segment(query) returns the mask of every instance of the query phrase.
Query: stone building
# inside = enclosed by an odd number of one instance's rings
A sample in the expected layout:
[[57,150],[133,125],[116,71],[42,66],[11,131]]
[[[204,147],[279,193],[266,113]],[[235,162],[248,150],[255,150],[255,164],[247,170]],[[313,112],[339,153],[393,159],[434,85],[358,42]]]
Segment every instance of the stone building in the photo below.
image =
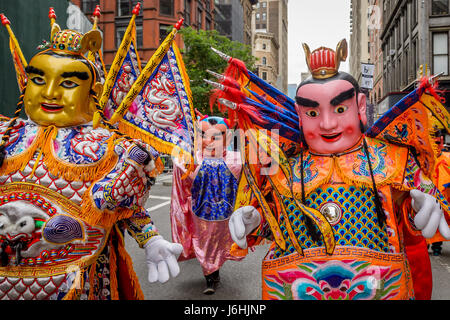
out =
[[264,79],[264,75],[267,74],[267,80],[281,91],[287,94],[288,86],[288,42],[287,37],[288,31],[287,0],[260,0],[257,4],[253,6],[252,21],[253,39],[252,43],[253,55],[258,58],[256,65],[259,71],[259,76]]

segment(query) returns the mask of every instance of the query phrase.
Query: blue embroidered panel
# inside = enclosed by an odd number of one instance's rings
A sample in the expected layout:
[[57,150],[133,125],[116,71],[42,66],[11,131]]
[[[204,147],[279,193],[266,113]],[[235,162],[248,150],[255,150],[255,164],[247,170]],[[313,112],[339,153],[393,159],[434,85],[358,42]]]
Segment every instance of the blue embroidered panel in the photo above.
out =
[[225,220],[232,214],[238,185],[238,181],[229,169],[223,159],[204,159],[192,186],[192,209],[195,215],[202,219],[214,221],[215,220]]

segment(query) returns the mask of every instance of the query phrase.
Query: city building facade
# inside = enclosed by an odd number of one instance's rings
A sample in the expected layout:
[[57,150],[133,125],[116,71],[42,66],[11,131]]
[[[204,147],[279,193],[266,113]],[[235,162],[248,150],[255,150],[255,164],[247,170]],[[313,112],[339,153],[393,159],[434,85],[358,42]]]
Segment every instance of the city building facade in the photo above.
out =
[[[179,19],[183,17],[185,26],[191,26],[197,29],[214,29],[214,0],[70,0],[75,4],[79,6],[86,16],[90,17],[95,9],[96,5],[100,5],[101,15],[98,24],[99,28],[103,33],[103,55],[106,68],[109,69],[117,49],[121,42],[124,33],[130,20],[134,6],[139,2],[142,4],[140,12],[136,19],[137,48],[142,65],[144,66],[170,31],[170,27],[174,25]],[[182,47],[182,41],[180,37],[176,37],[177,44]]]
[[373,86],[369,91],[369,103],[375,105],[375,120],[402,98],[416,87],[418,78],[422,75],[440,74],[439,81],[440,88],[445,99],[450,102],[450,0],[352,0],[350,54],[350,71],[359,81],[361,76],[361,63],[370,63],[374,65]]
[[252,17],[253,5],[257,4],[259,0],[240,0],[243,10],[243,23],[244,27],[243,34],[244,39],[243,43],[251,46],[252,42]]
[[261,0],[253,6],[252,21],[253,38],[252,43],[252,50],[253,54],[257,59],[256,67],[257,67],[259,76],[278,88],[282,92],[287,93],[288,87],[288,42],[287,38],[288,30],[287,5],[287,0]]
[[279,72],[279,45],[273,33],[255,31],[254,36],[254,42],[252,48],[252,53],[256,60],[255,66],[257,69],[258,76],[265,81],[281,90],[282,88],[278,86]]
[[349,67],[350,74],[359,82],[361,82],[362,75],[361,68],[361,63],[370,63],[368,25],[368,0],[351,0],[351,11],[350,15],[351,19],[349,48],[350,46]]
[[[418,79],[421,75],[442,74],[439,78],[440,87],[446,100],[450,99],[449,52],[450,22],[450,5],[448,0],[431,0],[427,1],[417,0],[384,0],[382,5],[383,23],[383,28],[380,36],[382,44],[383,56],[383,84],[385,95],[393,96],[397,95],[401,97],[415,88]],[[379,112],[384,112],[393,101],[381,105]]]
[[215,0],[215,16],[216,30],[218,30],[220,34],[227,36],[230,40],[239,42],[247,45],[251,45],[251,15],[252,5],[257,3],[257,0]]
[[[369,91],[369,100],[373,105],[377,105],[384,96],[383,79],[383,51],[381,41],[381,37],[383,18],[381,10],[381,4],[383,0],[370,0],[368,10],[368,32],[369,42],[368,46],[369,50],[369,62],[374,64],[373,89]],[[376,114],[377,118],[380,115]]]

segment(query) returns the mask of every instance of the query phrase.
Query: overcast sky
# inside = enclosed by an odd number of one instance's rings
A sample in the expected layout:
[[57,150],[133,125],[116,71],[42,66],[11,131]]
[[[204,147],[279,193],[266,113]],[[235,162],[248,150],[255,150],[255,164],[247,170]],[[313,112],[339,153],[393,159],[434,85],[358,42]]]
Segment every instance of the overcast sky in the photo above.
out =
[[[288,0],[288,83],[298,84],[301,78],[300,73],[308,71],[305,60],[305,55],[302,47],[302,43],[307,43],[311,51],[319,47],[323,46],[335,49],[339,41],[346,38],[349,45],[350,35],[350,0]],[[341,63],[340,71],[348,71],[348,57],[346,62]]]

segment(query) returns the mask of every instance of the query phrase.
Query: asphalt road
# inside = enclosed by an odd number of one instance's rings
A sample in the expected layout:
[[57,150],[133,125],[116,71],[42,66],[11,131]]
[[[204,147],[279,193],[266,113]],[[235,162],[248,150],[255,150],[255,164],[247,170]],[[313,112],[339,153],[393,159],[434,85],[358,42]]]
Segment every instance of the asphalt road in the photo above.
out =
[[[147,269],[144,251],[138,247],[134,239],[126,235],[126,247],[133,260],[134,267],[140,281],[141,287],[147,300],[261,300],[261,294],[261,262],[269,246],[260,246],[241,261],[227,261],[222,267],[220,271],[221,283],[214,295],[206,295],[202,293],[206,284],[200,265],[196,259],[179,262],[181,271],[179,275],[165,283],[148,283],[147,278]],[[150,211],[151,216],[161,235],[167,240],[171,241],[170,218],[169,213],[171,189],[171,175],[163,175],[157,178],[157,182],[152,188],[149,199],[146,206]]]
[[[147,278],[147,269],[144,251],[140,249],[131,237],[126,236],[126,247],[133,260],[134,267],[140,281],[146,300],[261,300],[261,262],[268,249],[267,245],[258,247],[254,252],[250,252],[246,258],[238,262],[234,261],[227,261],[220,270],[221,284],[214,295],[204,295],[202,292],[205,287],[205,282],[200,265],[196,259],[180,262],[181,273],[176,277],[163,284],[159,283],[148,283]],[[157,178],[157,182],[152,188],[146,207],[151,211],[151,215],[159,231],[167,240],[171,240],[169,209],[171,190],[171,175],[164,174]],[[430,255],[433,272],[433,289],[432,300],[450,300],[450,243],[446,242],[443,246],[442,254],[437,257]]]

